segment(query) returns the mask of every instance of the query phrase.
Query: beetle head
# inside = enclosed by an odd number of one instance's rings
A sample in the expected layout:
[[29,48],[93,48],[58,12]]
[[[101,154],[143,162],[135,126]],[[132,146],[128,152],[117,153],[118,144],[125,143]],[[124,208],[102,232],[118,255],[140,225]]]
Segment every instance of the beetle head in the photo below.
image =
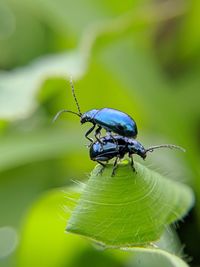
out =
[[98,111],[99,110],[94,109],[92,110],[91,110],[87,112],[85,112],[85,113],[81,115],[81,122],[80,120],[81,124],[84,124],[86,122],[92,122],[95,115]]
[[129,139],[129,144],[128,146],[130,154],[136,154],[140,156],[144,159],[146,158],[146,151],[142,144],[138,142],[139,141],[133,139]]

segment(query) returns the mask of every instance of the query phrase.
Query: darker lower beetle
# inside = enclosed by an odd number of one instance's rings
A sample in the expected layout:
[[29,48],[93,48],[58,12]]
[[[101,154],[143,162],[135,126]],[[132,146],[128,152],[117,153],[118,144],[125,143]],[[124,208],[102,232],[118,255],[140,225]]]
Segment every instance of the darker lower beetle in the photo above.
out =
[[136,138],[137,134],[137,126],[135,122],[130,116],[125,113],[118,110],[113,109],[109,108],[95,109],[88,111],[82,114],[76,97],[74,87],[71,79],[70,81],[72,90],[72,92],[78,111],[78,113],[68,110],[62,110],[58,112],[54,118],[54,122],[62,113],[67,112],[72,113],[80,117],[81,121],[80,119],[81,124],[88,122],[90,122],[94,125],[86,132],[85,137],[92,142],[94,141],[89,137],[88,136],[94,129],[97,124],[98,127],[95,132],[95,136],[98,141],[101,142],[100,139],[100,133],[102,128],[103,128],[108,132],[113,132],[122,136]]
[[135,171],[133,159],[132,154],[136,154],[145,159],[147,155],[147,152],[152,152],[156,149],[161,148],[174,148],[179,149],[183,151],[185,151],[184,149],[178,146],[170,144],[164,144],[150,147],[146,149],[144,148],[142,144],[137,141],[133,139],[117,135],[114,135],[114,138],[109,136],[103,137],[99,140],[102,142],[97,141],[92,144],[90,148],[90,158],[94,161],[96,161],[105,167],[105,164],[101,162],[108,162],[110,159],[115,158],[115,161],[113,167],[112,176],[114,176],[117,165],[118,160],[123,158],[127,153],[131,161],[131,165],[134,171]]

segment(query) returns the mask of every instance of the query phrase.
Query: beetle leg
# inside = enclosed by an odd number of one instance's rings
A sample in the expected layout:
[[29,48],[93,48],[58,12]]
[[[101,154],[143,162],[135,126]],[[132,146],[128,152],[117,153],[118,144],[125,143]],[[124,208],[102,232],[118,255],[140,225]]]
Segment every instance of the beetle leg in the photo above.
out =
[[136,172],[134,165],[133,157],[132,154],[129,154],[129,158],[131,159],[131,166],[134,172]]
[[89,145],[90,147],[93,142],[93,139],[87,136],[94,130],[94,129],[96,125],[94,123],[93,126],[86,132],[85,137],[92,143]]
[[109,136],[110,137],[114,140],[113,141],[116,145],[117,151],[118,149],[118,144],[116,140],[112,134],[110,134],[112,133],[107,131],[107,133]]
[[102,167],[98,174],[102,174],[103,171],[106,166],[107,165],[103,163],[97,160],[97,161]]
[[97,160],[98,163],[104,167],[107,165]]
[[101,151],[103,151],[103,142],[100,140],[101,132],[102,127],[100,126],[96,129],[95,134],[95,136],[97,140],[101,145]]
[[102,127],[100,126],[96,129],[95,134],[95,136],[99,143],[103,144],[101,140],[100,141],[101,131]]
[[111,176],[114,176],[115,174],[115,172],[118,166],[117,164],[119,159],[119,156],[117,156],[114,163],[112,172]]

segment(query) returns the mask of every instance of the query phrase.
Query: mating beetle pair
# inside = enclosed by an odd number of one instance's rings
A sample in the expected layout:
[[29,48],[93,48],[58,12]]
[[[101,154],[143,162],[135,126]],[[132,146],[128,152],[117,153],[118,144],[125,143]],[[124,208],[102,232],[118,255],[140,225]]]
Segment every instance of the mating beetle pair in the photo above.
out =
[[[135,140],[138,132],[136,123],[130,116],[123,112],[111,108],[95,109],[88,111],[84,113],[81,113],[80,107],[76,97],[73,83],[71,78],[70,82],[72,90],[72,94],[74,98],[78,111],[78,113],[73,111],[64,109],[58,112],[54,118],[54,122],[62,113],[67,112],[77,115],[80,119],[81,124],[88,122],[92,123],[94,125],[86,132],[85,137],[91,141],[90,150],[90,158],[95,161],[99,163],[103,166],[105,166],[104,161],[108,162],[110,159],[115,158],[115,161],[113,167],[112,176],[114,175],[117,165],[118,160],[123,158],[127,153],[131,161],[131,166],[135,172],[134,165],[132,155],[136,154],[145,159],[147,152],[151,152],[155,149],[164,147],[171,148],[175,148],[183,150],[181,147],[174,145],[167,144],[155,146],[145,149],[139,142]],[[92,138],[87,136],[94,130],[96,126],[98,126],[95,132],[96,141],[94,142]],[[101,138],[101,129],[104,128],[108,135]],[[116,135],[112,135],[113,132]]]

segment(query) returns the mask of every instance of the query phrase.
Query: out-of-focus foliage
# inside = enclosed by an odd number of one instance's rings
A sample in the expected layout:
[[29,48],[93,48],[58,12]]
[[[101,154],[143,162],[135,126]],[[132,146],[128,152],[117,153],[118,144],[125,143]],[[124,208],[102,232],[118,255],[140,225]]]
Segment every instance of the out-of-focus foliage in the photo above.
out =
[[[66,78],[73,74],[77,94],[82,112],[94,108],[111,107],[125,111],[137,121],[139,132],[138,138],[145,146],[169,142],[181,145],[188,151],[182,155],[173,151],[158,151],[147,158],[146,164],[162,173],[167,173],[170,178],[186,182],[192,186],[196,194],[196,205],[191,213],[179,227],[178,231],[181,241],[186,244],[186,253],[193,257],[192,264],[199,265],[200,207],[200,172],[199,168],[200,128],[199,88],[200,80],[200,52],[199,19],[200,5],[198,0],[155,1],[151,0],[117,1],[87,1],[47,0],[40,1],[20,0],[16,1],[2,0],[0,6],[0,144],[0,266],[28,266],[40,259],[44,266],[84,266],[89,263],[93,266],[134,266],[134,254],[114,251],[100,251],[92,247],[87,241],[64,234],[67,216],[61,209],[65,204],[65,195],[60,188],[64,186],[66,191],[77,180],[87,179],[88,174],[94,165],[89,159],[84,134],[90,125],[80,125],[76,116],[64,114],[56,123],[52,124],[52,119],[56,112],[63,108],[77,110]],[[171,248],[179,241],[173,236]],[[49,198],[44,197],[49,194]]]

